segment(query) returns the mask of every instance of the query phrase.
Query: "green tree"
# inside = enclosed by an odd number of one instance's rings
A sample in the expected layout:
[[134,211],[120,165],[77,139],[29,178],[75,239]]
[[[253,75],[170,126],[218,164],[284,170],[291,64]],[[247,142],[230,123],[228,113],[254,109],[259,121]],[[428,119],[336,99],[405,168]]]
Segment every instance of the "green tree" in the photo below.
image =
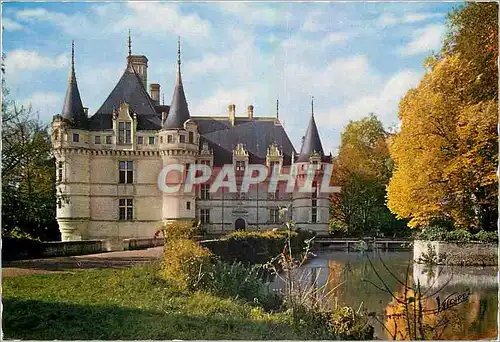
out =
[[450,13],[448,20],[448,31],[442,51],[426,61],[428,69],[417,88],[408,91],[400,104],[401,131],[391,138],[390,151],[395,164],[395,171],[388,187],[388,204],[392,212],[403,218],[410,219],[410,226],[419,227],[428,225],[435,221],[448,222],[458,228],[496,230],[498,183],[496,172],[498,165],[498,136],[497,132],[498,116],[498,62],[498,6],[492,3],[470,3]]
[[406,222],[396,219],[385,206],[386,185],[390,178],[392,165],[386,141],[388,136],[382,124],[373,113],[357,121],[351,121],[342,133],[341,138],[341,144],[338,155],[334,159],[334,167],[333,182],[341,186],[341,192],[331,196],[331,230],[340,231],[349,235],[373,235],[379,233],[390,235],[397,233],[404,233]]
[[54,159],[51,153],[51,144],[47,125],[42,124],[37,116],[32,113],[31,108],[17,106],[15,102],[9,99],[9,93],[2,79],[2,84],[4,99],[2,103],[2,236],[28,236],[45,240],[56,240],[60,238],[57,222],[55,218],[56,205],[55,178],[55,166]]

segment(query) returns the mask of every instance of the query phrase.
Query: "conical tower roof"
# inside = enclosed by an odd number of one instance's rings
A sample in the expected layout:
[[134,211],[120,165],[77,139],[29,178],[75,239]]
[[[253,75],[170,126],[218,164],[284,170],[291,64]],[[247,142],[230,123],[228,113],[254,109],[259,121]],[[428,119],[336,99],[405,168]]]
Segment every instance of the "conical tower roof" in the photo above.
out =
[[312,103],[312,111],[307,130],[305,135],[303,141],[300,153],[297,162],[308,162],[310,157],[314,153],[320,153],[322,157],[324,157],[324,153],[321,141],[317,127],[314,117],[313,102]]
[[85,113],[79,91],[76,78],[74,60],[74,40],[72,43],[72,58],[71,67],[68,86],[64,101],[62,110],[61,114],[63,118],[70,121],[72,123],[72,127],[77,128],[85,128],[87,124],[87,116]]
[[178,42],[178,59],[177,78],[176,83],[168,116],[163,124],[163,129],[178,129],[183,128],[184,122],[191,118],[189,113],[188,106],[185,95],[182,82],[180,64],[181,66],[180,53],[180,39]]

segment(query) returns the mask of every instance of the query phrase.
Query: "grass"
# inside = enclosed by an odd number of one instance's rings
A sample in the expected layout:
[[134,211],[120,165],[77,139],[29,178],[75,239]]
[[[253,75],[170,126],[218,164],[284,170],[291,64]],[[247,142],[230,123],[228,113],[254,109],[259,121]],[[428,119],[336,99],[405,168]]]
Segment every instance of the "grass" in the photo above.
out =
[[155,339],[303,339],[308,337],[296,335],[290,325],[289,315],[283,314],[268,314],[259,309],[239,301],[220,298],[203,292],[183,293],[174,290],[158,276],[159,264],[152,263],[119,270],[112,269],[100,270],[79,270],[74,272],[3,278],[3,329],[5,338],[16,339],[70,340],[79,339],[111,339],[116,340]]

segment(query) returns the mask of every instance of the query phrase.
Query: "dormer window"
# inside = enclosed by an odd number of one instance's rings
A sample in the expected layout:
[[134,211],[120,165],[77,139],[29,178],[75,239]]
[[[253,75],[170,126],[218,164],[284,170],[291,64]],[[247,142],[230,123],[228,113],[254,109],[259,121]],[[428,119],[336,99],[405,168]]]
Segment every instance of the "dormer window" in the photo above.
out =
[[130,144],[131,142],[131,123],[129,122],[119,122],[119,126],[118,139],[119,144]]

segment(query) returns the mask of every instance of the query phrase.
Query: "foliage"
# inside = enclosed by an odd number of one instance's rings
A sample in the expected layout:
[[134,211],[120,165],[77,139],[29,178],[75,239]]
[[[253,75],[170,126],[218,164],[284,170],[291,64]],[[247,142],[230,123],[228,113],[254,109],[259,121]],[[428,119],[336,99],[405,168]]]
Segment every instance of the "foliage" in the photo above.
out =
[[172,287],[181,291],[194,290],[202,286],[202,281],[205,281],[204,277],[205,273],[209,268],[213,259],[213,255],[207,249],[200,247],[198,243],[189,239],[181,238],[168,240],[164,247],[163,276]]
[[403,234],[406,229],[406,222],[395,218],[385,205],[386,186],[392,172],[392,162],[390,158],[386,140],[388,135],[382,124],[375,115],[371,114],[357,121],[351,121],[344,130],[341,137],[341,144],[338,155],[334,160],[334,167],[333,182],[341,186],[341,192],[331,195],[331,213],[332,219],[330,227],[330,231],[339,235],[355,236],[372,235],[386,235]]
[[423,252],[418,261],[423,264],[430,265],[437,265],[445,263],[446,259],[446,255],[438,255],[435,248],[430,244],[428,244],[427,247],[427,252]]
[[473,236],[468,230],[464,229],[459,229],[448,232],[446,237],[446,241],[452,241],[469,242],[472,240]]
[[416,239],[432,241],[445,241],[447,237],[448,231],[447,229],[441,226],[438,226],[434,225],[432,226],[423,228],[422,230],[418,232],[415,236]]
[[498,243],[498,235],[496,231],[487,232],[483,230],[480,231],[474,235],[475,240],[482,242],[489,243],[494,242]]
[[51,153],[51,144],[47,126],[41,123],[38,117],[32,113],[31,107],[18,106],[15,102],[9,99],[9,92],[2,79],[3,100],[2,105],[2,236],[10,236],[20,231],[32,237],[44,240],[60,240],[60,234],[55,216],[57,199],[64,200],[63,196],[57,196],[55,190],[56,176],[54,159]]
[[408,91],[400,104],[401,131],[391,138],[390,149],[395,165],[395,170],[388,187],[388,206],[398,217],[410,220],[410,226],[422,228],[435,219],[450,221],[459,229],[481,229],[487,231],[496,231],[498,182],[496,173],[498,166],[497,124],[498,120],[498,73],[497,68],[498,46],[498,31],[497,4],[469,3],[449,16],[447,39],[441,53],[427,61],[427,71],[417,88]]
[[14,260],[32,258],[40,258],[42,254],[43,248],[42,242],[36,239],[29,238],[24,235],[26,234],[21,234],[21,236],[18,235],[14,236],[2,236],[2,260]]
[[202,243],[222,260],[231,263],[235,261],[248,265],[265,264],[280,254],[288,236],[291,235],[291,243],[294,255],[301,255],[304,251],[304,242],[311,239],[315,236],[314,232],[298,229],[291,231],[280,229],[269,231],[239,231],[228,234],[224,238],[217,240],[206,241]]
[[203,288],[220,297],[227,297],[235,299],[242,299],[250,303],[254,303],[260,305],[266,310],[277,310],[280,308],[282,301],[278,293],[271,293],[262,279],[260,269],[261,265],[253,265],[248,267],[239,262],[234,262],[231,264],[218,260],[206,272],[204,282],[207,285]]

